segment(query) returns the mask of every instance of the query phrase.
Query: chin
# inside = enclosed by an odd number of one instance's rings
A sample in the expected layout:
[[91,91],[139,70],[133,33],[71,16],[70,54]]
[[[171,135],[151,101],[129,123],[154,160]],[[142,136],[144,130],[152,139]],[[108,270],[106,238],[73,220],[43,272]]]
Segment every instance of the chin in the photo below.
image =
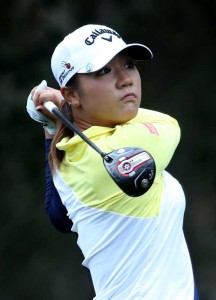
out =
[[136,117],[136,116],[138,112],[138,110],[131,112],[122,116],[118,123],[120,125],[126,123]]
[[127,120],[128,121],[132,119],[137,115],[139,107],[132,106],[132,107],[127,108],[125,112],[123,112],[123,114]]

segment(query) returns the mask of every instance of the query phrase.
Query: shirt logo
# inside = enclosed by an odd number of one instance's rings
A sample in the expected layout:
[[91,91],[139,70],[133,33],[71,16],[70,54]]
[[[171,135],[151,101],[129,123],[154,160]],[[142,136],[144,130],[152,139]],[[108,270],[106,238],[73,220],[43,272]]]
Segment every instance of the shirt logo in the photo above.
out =
[[159,134],[155,126],[148,122],[144,122],[146,123],[142,123],[147,127],[151,134],[155,134],[155,135],[159,136]]

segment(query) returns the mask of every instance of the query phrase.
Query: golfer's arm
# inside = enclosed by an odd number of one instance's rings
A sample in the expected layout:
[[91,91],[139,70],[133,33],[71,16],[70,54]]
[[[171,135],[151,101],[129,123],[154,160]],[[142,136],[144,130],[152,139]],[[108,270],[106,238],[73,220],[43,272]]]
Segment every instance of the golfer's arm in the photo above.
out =
[[46,139],[45,141],[46,157],[46,181],[45,202],[45,207],[50,220],[54,227],[58,230],[65,233],[70,232],[71,232],[72,223],[70,219],[67,216],[67,212],[65,207],[62,203],[59,195],[54,185],[50,168],[48,161],[48,157],[50,146],[52,140],[50,139]]

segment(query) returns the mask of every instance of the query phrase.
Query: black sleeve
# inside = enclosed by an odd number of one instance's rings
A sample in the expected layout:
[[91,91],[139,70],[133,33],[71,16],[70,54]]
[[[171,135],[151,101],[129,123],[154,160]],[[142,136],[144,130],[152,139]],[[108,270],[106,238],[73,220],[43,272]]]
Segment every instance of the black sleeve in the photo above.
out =
[[67,216],[67,211],[64,205],[62,204],[61,199],[54,185],[50,168],[48,161],[48,159],[49,151],[52,140],[51,139],[47,139],[45,140],[46,160],[46,179],[45,200],[45,207],[50,220],[56,229],[64,233],[68,233],[71,232],[72,222]]

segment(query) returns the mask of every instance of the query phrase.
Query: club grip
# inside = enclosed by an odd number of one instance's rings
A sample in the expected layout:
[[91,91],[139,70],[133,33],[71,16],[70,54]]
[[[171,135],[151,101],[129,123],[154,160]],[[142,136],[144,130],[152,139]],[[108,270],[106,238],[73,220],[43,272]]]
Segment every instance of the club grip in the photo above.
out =
[[55,108],[59,109],[58,108],[52,101],[47,101],[43,103],[44,106],[49,112],[53,113],[53,109],[57,109]]

